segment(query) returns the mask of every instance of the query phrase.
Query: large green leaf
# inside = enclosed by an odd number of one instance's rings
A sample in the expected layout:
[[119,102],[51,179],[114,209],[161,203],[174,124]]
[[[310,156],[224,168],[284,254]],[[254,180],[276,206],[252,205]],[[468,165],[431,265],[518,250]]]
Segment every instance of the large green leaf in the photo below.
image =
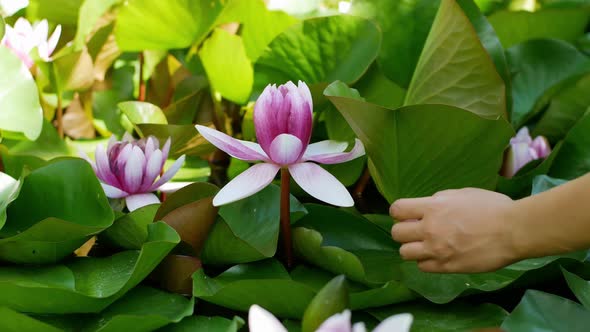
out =
[[570,180],[583,175],[590,171],[590,135],[587,134],[590,130],[590,112],[587,112],[569,132],[563,141],[562,146],[554,161],[548,175],[554,177]]
[[266,260],[261,262],[251,263],[247,265],[237,265],[227,270],[215,277],[208,277],[202,269],[197,271],[194,275],[193,294],[197,298],[232,309],[246,312],[252,304],[257,304],[281,317],[301,318],[307,306],[316,294],[316,289],[293,279],[280,263],[274,260]]
[[177,234],[166,224],[160,222],[148,225],[148,238],[142,247],[141,251],[127,251],[103,258],[78,258],[64,265],[56,265],[45,267],[23,267],[3,266],[0,270],[0,291],[3,295],[0,299],[0,305],[7,306],[19,311],[35,313],[88,313],[101,311],[143,280],[176,245],[180,240]]
[[79,10],[78,17],[77,30],[74,39],[74,44],[77,49],[81,48],[85,45],[87,36],[91,33],[93,29],[99,20],[112,6],[121,2],[121,0],[84,0]]
[[45,332],[58,332],[63,331],[53,326],[41,321],[37,320],[22,313],[18,312],[6,307],[0,307],[0,330],[8,332],[36,332],[40,331]]
[[520,127],[540,110],[548,100],[544,100],[557,86],[590,70],[590,63],[587,57],[570,44],[557,40],[545,39],[541,40],[530,40],[512,47],[507,52],[507,56],[511,69],[514,74],[512,82],[513,96],[513,103],[511,120],[514,127]]
[[386,0],[357,0],[352,2],[351,14],[359,15],[376,20],[385,36],[377,60],[385,75],[400,86],[405,88],[409,86],[414,71],[441,0],[421,0],[406,2]]
[[494,64],[479,40],[478,36],[469,19],[455,0],[450,0],[442,2],[417,65],[405,99],[405,105],[426,104],[440,104],[453,106],[466,109],[474,113],[485,117],[496,118],[506,113],[506,101],[504,81],[499,75]]
[[0,231],[0,258],[17,263],[48,263],[55,262],[70,254],[90,237],[110,226],[113,221],[113,214],[103,190],[89,164],[81,159],[67,159],[56,161],[34,171],[25,178],[19,196],[9,207],[7,213],[9,217],[7,223]]
[[[415,197],[431,195],[438,191],[451,188],[471,187],[494,188],[503,158],[503,152],[513,132],[509,124],[503,119],[494,120],[482,118],[468,111],[446,105],[418,105],[392,110],[356,99],[345,85],[336,81],[326,89],[324,93],[343,115],[364,144],[369,158],[369,169],[382,194],[390,202],[403,197]],[[422,160],[427,157],[428,163]]]
[[376,57],[381,43],[381,34],[376,25],[370,21],[359,17],[349,16],[331,16],[305,20],[301,23],[291,27],[274,39],[258,60],[256,68],[257,78],[257,84],[263,86],[270,83],[281,83],[287,80],[296,81],[301,80],[308,84],[319,83],[327,83],[337,80],[352,83],[359,79]]
[[124,114],[128,117],[130,122],[134,124],[168,124],[166,117],[162,110],[157,106],[146,102],[130,101],[118,103],[118,106]]
[[494,29],[490,23],[480,10],[477,4],[472,0],[457,0],[463,11],[468,18],[475,29],[481,43],[493,61],[498,73],[504,82],[506,94],[506,108],[509,114],[512,104],[511,72],[510,73],[504,49]]
[[26,12],[30,21],[35,21],[43,19],[46,19],[54,23],[66,25],[75,26],[77,22],[78,14],[80,7],[84,0],[30,0]]
[[113,222],[113,226],[109,227],[99,235],[99,240],[114,246],[126,249],[140,249],[145,242],[148,236],[148,225],[152,223],[159,207],[159,204],[151,204],[135,210],[118,218]]
[[585,280],[578,276],[562,268],[563,274],[569,287],[576,297],[584,307],[588,310],[590,310],[590,283],[586,280]]
[[223,1],[217,0],[173,0],[164,2],[157,0],[131,0],[126,2],[119,8],[115,30],[116,42],[122,51],[161,50],[189,47],[194,43],[199,43],[210,31],[218,15],[223,11]]
[[573,42],[584,33],[585,29],[590,17],[590,11],[588,7],[583,7],[578,6],[567,8],[548,8],[533,12],[521,11],[497,11],[488,18],[499,37],[504,47],[508,48],[519,43],[532,39],[549,38],[562,39],[569,42]]
[[[203,262],[213,264],[243,263],[272,257],[276,251],[279,231],[280,217],[280,188],[272,184],[256,194],[241,200],[221,207],[219,211],[220,216],[213,228],[205,244],[202,256]],[[291,217],[294,221],[306,213],[306,209],[291,195]]]
[[253,62],[255,62],[270,42],[279,34],[298,21],[296,19],[281,11],[271,11],[267,9],[265,3],[261,0],[232,0],[227,5],[216,23],[228,23],[237,22],[241,23],[240,34],[242,37],[248,58]]
[[252,88],[254,78],[253,65],[248,57],[241,37],[232,34],[222,29],[216,29],[213,33],[211,37],[206,40],[199,52],[199,56],[202,62],[212,87],[224,97],[237,103],[245,103],[249,98]]
[[[351,280],[371,285],[378,285],[399,278],[399,271],[398,266],[401,261],[397,253],[398,248],[387,233],[377,226],[362,217],[332,207],[309,204],[305,206],[309,212],[307,216],[297,222],[293,234],[294,248],[297,254],[315,265],[337,274],[344,274]],[[349,236],[349,234],[355,234],[354,238]]]
[[11,202],[15,200],[18,196],[22,184],[21,180],[16,180],[10,176],[4,173],[0,172],[0,229],[3,227],[6,221],[6,209]]
[[2,136],[11,136],[5,131],[21,133],[29,139],[34,140],[40,135],[43,122],[43,112],[39,102],[37,86],[30,72],[17,56],[8,49],[3,44],[0,48],[0,72],[2,72],[0,80],[0,91],[2,91],[0,98],[0,129],[2,132]]
[[302,332],[313,332],[326,320],[335,314],[337,314],[348,308],[349,304],[348,285],[344,276],[337,276],[325,285],[315,296],[306,309],[302,319]]
[[586,75],[572,84],[567,86],[553,97],[550,102],[547,109],[532,131],[533,136],[542,135],[546,137],[549,141],[554,143],[564,138],[567,133],[584,114],[590,105],[590,95],[586,92],[590,90],[590,75]]
[[243,319],[235,315],[232,320],[226,318],[220,317],[190,316],[175,324],[171,324],[157,331],[160,332],[209,332],[213,331],[228,332],[237,332],[245,323]]
[[516,332],[545,331],[557,331],[580,332],[586,331],[590,323],[590,312],[579,304],[565,298],[550,294],[534,290],[528,290],[518,305],[502,324],[501,328],[507,331]]
[[[580,251],[560,256],[551,256],[526,260],[514,264],[494,272],[474,274],[439,274],[425,273],[420,271],[415,263],[411,262],[403,263],[401,267],[402,273],[402,283],[408,287],[434,303],[448,303],[465,292],[489,292],[504,288],[508,286],[514,282],[528,271],[540,269],[559,259],[582,261],[585,257],[585,252]],[[532,271],[538,281],[543,272],[540,271]]]
[[393,315],[403,313],[411,313],[414,318],[412,325],[412,332],[427,332],[431,331],[448,332],[466,332],[475,331],[482,328],[490,328],[499,326],[507,315],[506,311],[497,305],[489,304],[474,305],[469,303],[459,301],[443,305],[436,305],[431,303],[417,302],[370,310],[369,313],[378,319],[383,320]]
[[149,287],[140,286],[133,289],[123,297],[105,309],[96,319],[91,321],[85,326],[84,331],[96,331],[104,332],[129,331],[146,332],[155,330],[168,324],[180,322],[183,318],[192,315],[194,304],[194,299],[189,300],[180,295],[168,293]]

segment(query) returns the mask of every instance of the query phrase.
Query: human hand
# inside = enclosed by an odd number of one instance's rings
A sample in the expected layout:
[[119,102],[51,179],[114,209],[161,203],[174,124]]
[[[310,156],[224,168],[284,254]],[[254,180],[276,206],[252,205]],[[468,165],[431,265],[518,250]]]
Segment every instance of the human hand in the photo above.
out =
[[512,213],[514,201],[505,195],[480,189],[466,188],[466,189],[441,191],[430,197],[397,200],[390,206],[390,215],[399,221],[391,229],[393,239],[401,243],[400,254],[403,259],[418,261],[418,267],[425,272],[454,273],[471,273],[492,271],[505,266],[520,259],[516,248],[512,230],[514,223]]

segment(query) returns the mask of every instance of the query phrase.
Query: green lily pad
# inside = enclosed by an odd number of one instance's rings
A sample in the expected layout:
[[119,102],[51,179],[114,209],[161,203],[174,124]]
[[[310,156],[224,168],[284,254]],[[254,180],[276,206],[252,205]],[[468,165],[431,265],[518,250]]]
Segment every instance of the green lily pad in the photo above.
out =
[[217,24],[237,22],[241,23],[240,34],[243,40],[245,49],[249,59],[254,63],[264,51],[268,44],[278,35],[291,25],[295,24],[298,20],[281,11],[274,11],[268,10],[265,4],[262,0],[232,0],[226,6],[222,14],[218,19]]
[[208,0],[183,1],[177,0],[164,2],[156,0],[132,0],[126,2],[118,9],[117,24],[115,28],[115,37],[120,48],[125,51],[161,50],[190,47],[193,43],[199,43],[210,31],[217,18],[222,13],[224,1],[216,0],[212,1]]
[[60,24],[72,26],[76,25],[79,10],[84,0],[30,0],[27,9],[27,17],[30,21],[34,21],[44,19]]
[[408,88],[414,71],[441,0],[422,0],[407,2],[384,0],[356,0],[352,2],[351,14],[374,19],[379,25],[384,37],[377,61],[386,76],[403,88]]
[[100,258],[85,257],[76,259],[63,265],[56,265],[45,267],[13,267],[5,266],[0,268],[0,291],[3,295],[0,299],[0,305],[24,312],[48,314],[81,313],[93,313],[101,311],[143,280],[180,241],[178,235],[166,224],[159,222],[148,226],[148,238],[142,247],[141,251],[126,251],[118,253],[110,257]]
[[[241,200],[221,207],[219,211],[219,217],[205,243],[202,255],[202,259],[205,264],[226,264],[245,263],[275,256],[279,234],[280,216],[280,188],[272,184],[256,194]],[[307,213],[305,208],[295,197],[291,195],[291,218],[293,222]]]
[[404,105],[431,104],[442,104],[465,109],[484,117],[496,118],[506,114],[506,101],[504,81],[500,76],[493,61],[481,43],[478,36],[469,19],[455,0],[442,2],[413,75],[406,97]]
[[108,228],[99,235],[100,240],[115,246],[129,250],[136,249],[140,249],[145,242],[148,236],[148,225],[152,223],[159,207],[159,204],[151,204],[138,209],[137,209],[118,218],[114,221],[112,226]]
[[74,40],[74,45],[78,48],[82,48],[86,42],[86,38],[92,31],[99,19],[113,6],[121,2],[121,0],[85,0],[80,7],[78,15],[77,31]]
[[[354,281],[370,285],[377,286],[400,277],[398,266],[401,260],[398,254],[398,247],[391,239],[390,235],[377,226],[362,217],[331,207],[311,204],[306,205],[309,214],[297,222],[293,231],[293,240],[295,252],[307,261],[313,264],[336,274],[343,274]],[[349,234],[355,234],[352,238]]]
[[[525,260],[514,264],[494,272],[474,274],[439,274],[425,273],[419,270],[415,262],[411,262],[403,263],[401,267],[403,284],[432,302],[440,304],[449,302],[467,291],[472,292],[487,292],[505,288],[514,282],[528,271],[537,270],[542,268],[560,259],[569,260],[583,261],[586,255],[585,252],[580,251],[558,256],[551,256]],[[541,271],[534,271],[537,280],[542,273]]]
[[569,287],[580,302],[587,310],[590,310],[590,283],[586,280],[585,280],[578,276],[562,268],[562,272],[564,276]]
[[13,332],[36,332],[40,331],[47,332],[58,332],[63,331],[53,326],[22,313],[17,312],[7,307],[0,307],[0,328],[2,331]]
[[[9,217],[5,225],[0,231],[0,258],[17,263],[51,263],[56,262],[70,254],[88,240],[91,236],[100,232],[112,224],[114,217],[106,197],[91,167],[86,161],[79,159],[64,159],[49,164],[34,171],[25,178],[18,198],[9,206],[7,213]],[[31,209],[32,204],[35,208]]]
[[584,33],[587,24],[590,18],[590,11],[588,7],[578,6],[567,8],[544,8],[535,12],[519,11],[500,11],[496,12],[489,17],[489,20],[500,39],[504,47],[508,48],[519,43],[534,39],[546,38],[561,39],[569,42],[573,42]]
[[254,77],[253,67],[251,61],[246,54],[246,50],[241,37],[232,34],[222,29],[215,29],[212,35],[203,44],[199,52],[199,56],[212,87],[224,97],[236,103],[242,104],[246,102],[251,94]]
[[507,57],[511,72],[516,73],[512,81],[513,103],[511,121],[515,128],[520,127],[530,119],[547,103],[548,99],[559,85],[564,84],[569,80],[574,79],[590,70],[590,60],[572,45],[562,41],[547,39],[539,39],[531,40],[515,45],[507,50]]
[[[392,110],[357,99],[347,86],[340,82],[334,82],[323,92],[344,116],[366,148],[369,159],[369,169],[381,193],[390,203],[399,198],[427,196],[444,189],[466,187],[494,188],[497,180],[497,175],[503,160],[503,152],[514,132],[504,119],[491,120],[482,118],[466,110],[444,105],[415,105]],[[425,162],[415,156],[428,156],[429,161]]]
[[383,320],[395,314],[407,313],[411,313],[414,318],[412,325],[412,331],[419,332],[437,331],[444,332],[457,332],[462,331],[467,332],[474,331],[485,328],[492,328],[500,326],[502,322],[507,315],[507,311],[496,305],[487,303],[479,305],[475,305],[468,303],[458,301],[443,305],[437,305],[425,302],[416,302],[408,303],[382,308],[369,310],[369,313],[379,320]]
[[565,87],[554,96],[549,103],[548,107],[532,131],[532,136],[544,135],[550,142],[554,143],[564,138],[568,132],[586,112],[590,103],[590,95],[586,93],[590,88],[590,75],[586,75],[579,80]]
[[344,276],[337,276],[325,285],[312,300],[305,311],[302,320],[302,332],[314,332],[326,319],[347,309],[349,305],[348,285]]
[[297,319],[301,318],[307,306],[316,294],[315,290],[309,286],[293,280],[289,274],[280,263],[272,259],[259,262],[235,266],[214,277],[208,277],[202,269],[197,271],[193,276],[193,295],[200,299],[235,310],[247,312],[251,305],[257,304],[279,316]]
[[140,286],[131,290],[123,297],[112,304],[103,311],[97,319],[89,323],[85,326],[84,331],[98,331],[102,332],[113,331],[131,331],[146,332],[154,330],[172,323],[180,322],[183,318],[192,315],[194,306],[194,299],[188,299],[180,295],[168,293],[149,287]]
[[0,79],[0,91],[4,92],[0,95],[0,125],[3,137],[9,137],[13,136],[18,137],[19,133],[23,135],[30,140],[35,140],[41,133],[43,122],[43,111],[39,102],[37,86],[30,72],[18,57],[10,50],[4,46],[0,46],[0,72],[2,72],[2,79]]
[[528,290],[525,294],[521,301],[511,314],[507,317],[501,326],[501,328],[507,331],[521,332],[536,331],[564,331],[579,332],[586,331],[590,323],[590,318],[589,311],[579,304],[567,299],[555,295],[533,290]]
[[233,332],[237,332],[245,323],[243,319],[235,315],[231,320],[226,318],[220,317],[190,316],[175,324],[171,324],[157,331],[160,332],[207,332],[214,331]]
[[[349,16],[330,16],[325,17],[309,19],[289,28],[275,38],[258,60],[256,65],[257,85],[263,87],[269,83],[284,82],[288,80],[296,82],[300,79],[308,84],[321,83],[327,83],[337,80],[352,83],[359,79],[376,57],[381,43],[381,34],[377,26],[370,21],[359,17]],[[351,54],[342,50],[355,50]]]
[[128,118],[132,124],[161,124],[165,125],[168,124],[166,117],[162,110],[157,106],[150,103],[145,102],[131,101],[118,103],[118,106],[121,110]]
[[562,146],[553,163],[548,174],[553,177],[569,180],[582,176],[590,171],[590,136],[587,134],[590,129],[590,112],[587,112],[569,132],[563,141]]

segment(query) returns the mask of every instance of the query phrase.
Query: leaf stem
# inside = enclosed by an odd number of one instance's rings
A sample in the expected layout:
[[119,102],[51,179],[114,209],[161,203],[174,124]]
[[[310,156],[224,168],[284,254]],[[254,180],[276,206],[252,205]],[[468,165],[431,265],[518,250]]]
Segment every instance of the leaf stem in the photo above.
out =
[[280,210],[281,239],[282,239],[285,262],[288,269],[292,269],[293,265],[292,240],[290,220],[290,176],[288,168],[281,168],[281,187]]

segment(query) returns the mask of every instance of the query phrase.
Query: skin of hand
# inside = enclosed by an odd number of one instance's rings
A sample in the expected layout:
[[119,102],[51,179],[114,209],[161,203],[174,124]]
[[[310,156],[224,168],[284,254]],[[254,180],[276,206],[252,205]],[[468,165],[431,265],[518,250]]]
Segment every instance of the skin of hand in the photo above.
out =
[[400,254],[404,260],[418,260],[418,267],[424,272],[467,272],[471,273],[495,270],[517,260],[511,231],[510,214],[514,201],[507,196],[493,192],[474,188],[441,191],[430,197],[397,200],[390,208],[390,214],[399,221],[391,229],[393,239],[401,243]]
[[401,243],[400,254],[403,259],[418,261],[419,268],[426,272],[453,273],[472,273],[492,271],[522,259],[552,255],[590,248],[590,173],[579,178],[540,194],[515,201],[504,195],[486,190],[471,188],[443,191],[429,197],[396,200],[390,208],[390,214],[398,221],[391,229],[393,239]]

